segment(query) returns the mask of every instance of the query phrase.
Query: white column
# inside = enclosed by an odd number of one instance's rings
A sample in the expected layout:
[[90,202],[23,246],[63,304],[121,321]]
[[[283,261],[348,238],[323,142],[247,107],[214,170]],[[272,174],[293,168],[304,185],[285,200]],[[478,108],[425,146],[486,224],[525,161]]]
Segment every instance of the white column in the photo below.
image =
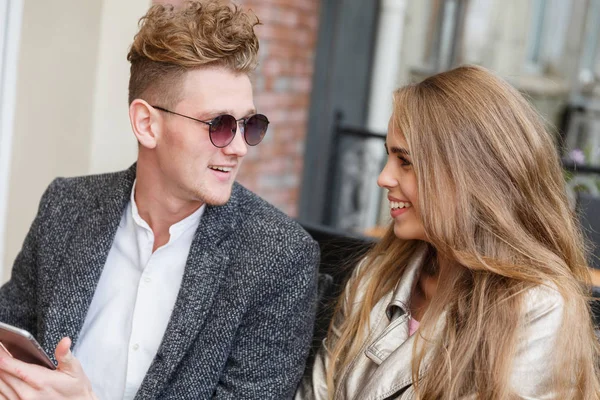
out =
[[125,2],[118,0],[104,0],[103,5],[98,48],[96,80],[93,96],[94,100],[92,119],[91,147],[89,172],[93,174],[116,171],[128,168],[137,158],[137,142],[131,130],[128,112],[128,93],[129,71],[130,65],[126,58],[129,48],[138,29],[138,21],[146,12],[150,5],[149,0],[129,0]]
[[22,1],[22,27],[18,52],[18,77],[13,78],[16,82],[16,90],[12,141],[5,224],[8,228],[3,243],[3,261],[5,266],[12,265],[21,247],[38,209],[41,196],[52,180],[58,176],[71,176],[87,174],[89,167],[92,99],[97,67],[98,40],[102,0],[54,0],[50,1]]
[[371,90],[369,102],[369,111],[367,121],[367,126],[371,131],[386,132],[389,118],[392,112],[392,93],[396,89],[403,35],[405,15],[407,0],[383,0],[380,12],[375,53],[373,64],[371,82]]
[[18,50],[19,46],[22,15],[22,0],[0,0],[0,285],[4,282],[8,275],[9,265],[4,265],[4,249],[6,230],[6,220],[10,171],[10,160],[14,122],[16,91]]
[[[389,119],[392,113],[392,95],[398,84],[399,70],[407,4],[407,0],[382,0],[378,28],[376,45],[372,71],[371,88],[369,103],[369,111],[367,119],[367,128],[374,132],[386,133]],[[381,160],[385,152],[383,144],[380,140],[371,140],[366,143],[367,149],[366,153],[368,169],[365,173],[365,179],[370,180],[364,184],[369,193],[368,206],[363,219],[363,227],[367,228],[376,225],[380,207],[381,189],[377,186],[375,178],[379,172],[380,165],[375,163],[375,160]]]

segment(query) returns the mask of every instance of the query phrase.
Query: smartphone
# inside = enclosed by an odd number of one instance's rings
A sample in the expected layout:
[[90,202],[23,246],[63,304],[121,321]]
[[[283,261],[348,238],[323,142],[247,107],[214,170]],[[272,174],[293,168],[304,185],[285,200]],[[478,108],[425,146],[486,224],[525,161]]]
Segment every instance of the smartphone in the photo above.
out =
[[25,330],[0,322],[0,345],[15,358],[27,363],[40,365],[53,370],[57,369],[47,353],[42,348],[31,334]]

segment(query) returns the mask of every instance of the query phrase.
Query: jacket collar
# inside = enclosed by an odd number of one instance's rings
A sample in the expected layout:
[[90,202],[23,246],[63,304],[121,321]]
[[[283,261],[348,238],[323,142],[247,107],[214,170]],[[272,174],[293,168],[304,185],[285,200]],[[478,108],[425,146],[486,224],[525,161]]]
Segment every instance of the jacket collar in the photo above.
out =
[[[365,352],[366,356],[378,365],[357,399],[363,399],[365,395],[370,399],[382,399],[412,384],[412,362],[414,341],[419,331],[412,336],[408,337],[409,305],[410,295],[417,281],[420,272],[427,258],[428,247],[424,242],[414,253],[402,278],[394,290],[386,309],[386,315],[390,321],[388,326],[374,340],[367,348]],[[444,328],[445,315],[442,313],[434,330],[435,336]],[[429,364],[429,353],[427,353],[419,371],[419,377],[425,372]]]
[[[367,383],[356,398],[358,400],[368,400],[395,398],[391,396],[406,389],[413,385],[412,368],[412,363],[414,342],[419,332],[417,331],[414,335],[405,340],[401,345],[389,353],[388,357],[383,360],[370,377]],[[440,315],[434,328],[431,335],[438,338],[445,326],[446,314],[446,310]],[[421,364],[418,373],[419,380],[426,373],[430,365],[432,353],[427,351]],[[403,327],[404,332],[407,332],[406,323]],[[420,339],[421,346],[426,339]]]
[[409,338],[407,325],[410,317],[409,308],[409,302],[412,291],[417,282],[421,269],[426,258],[427,258],[428,246],[423,243],[415,251],[409,262],[403,275],[394,290],[385,311],[389,324],[374,340],[366,349],[366,355],[375,363],[380,364],[394,351],[403,345]]
[[392,298],[386,309],[386,315],[390,321],[403,314],[409,314],[409,302],[410,296],[418,280],[420,272],[427,257],[428,249],[428,245],[422,243],[415,251],[409,262],[401,280],[397,284],[392,296]]

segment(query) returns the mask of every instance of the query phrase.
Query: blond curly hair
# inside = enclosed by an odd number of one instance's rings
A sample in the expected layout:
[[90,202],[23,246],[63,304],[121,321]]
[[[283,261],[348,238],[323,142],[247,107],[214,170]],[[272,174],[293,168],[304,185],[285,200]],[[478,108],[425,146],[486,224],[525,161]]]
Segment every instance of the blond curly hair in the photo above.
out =
[[218,0],[196,0],[186,2],[182,8],[176,8],[171,5],[154,5],[139,21],[140,28],[126,58],[131,62],[129,88],[129,104],[138,97],[148,101],[156,101],[159,94],[164,105],[169,107],[180,101],[182,78],[186,71],[205,66],[221,66],[238,73],[250,73],[257,67],[259,43],[253,27],[261,23],[254,14],[241,10],[238,6],[225,4]]

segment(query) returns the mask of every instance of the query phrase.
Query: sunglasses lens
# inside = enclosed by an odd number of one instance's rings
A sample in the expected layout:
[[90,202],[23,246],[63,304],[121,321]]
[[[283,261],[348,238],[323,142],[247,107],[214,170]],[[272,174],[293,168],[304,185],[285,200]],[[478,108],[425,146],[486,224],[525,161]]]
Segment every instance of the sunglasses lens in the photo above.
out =
[[260,143],[263,139],[266,133],[269,123],[267,117],[261,114],[256,114],[249,118],[246,123],[245,132],[245,139],[248,145],[254,146]]
[[237,122],[233,116],[229,115],[221,115],[212,120],[212,124],[210,130],[210,137],[213,144],[217,147],[226,147],[234,138],[237,127]]

